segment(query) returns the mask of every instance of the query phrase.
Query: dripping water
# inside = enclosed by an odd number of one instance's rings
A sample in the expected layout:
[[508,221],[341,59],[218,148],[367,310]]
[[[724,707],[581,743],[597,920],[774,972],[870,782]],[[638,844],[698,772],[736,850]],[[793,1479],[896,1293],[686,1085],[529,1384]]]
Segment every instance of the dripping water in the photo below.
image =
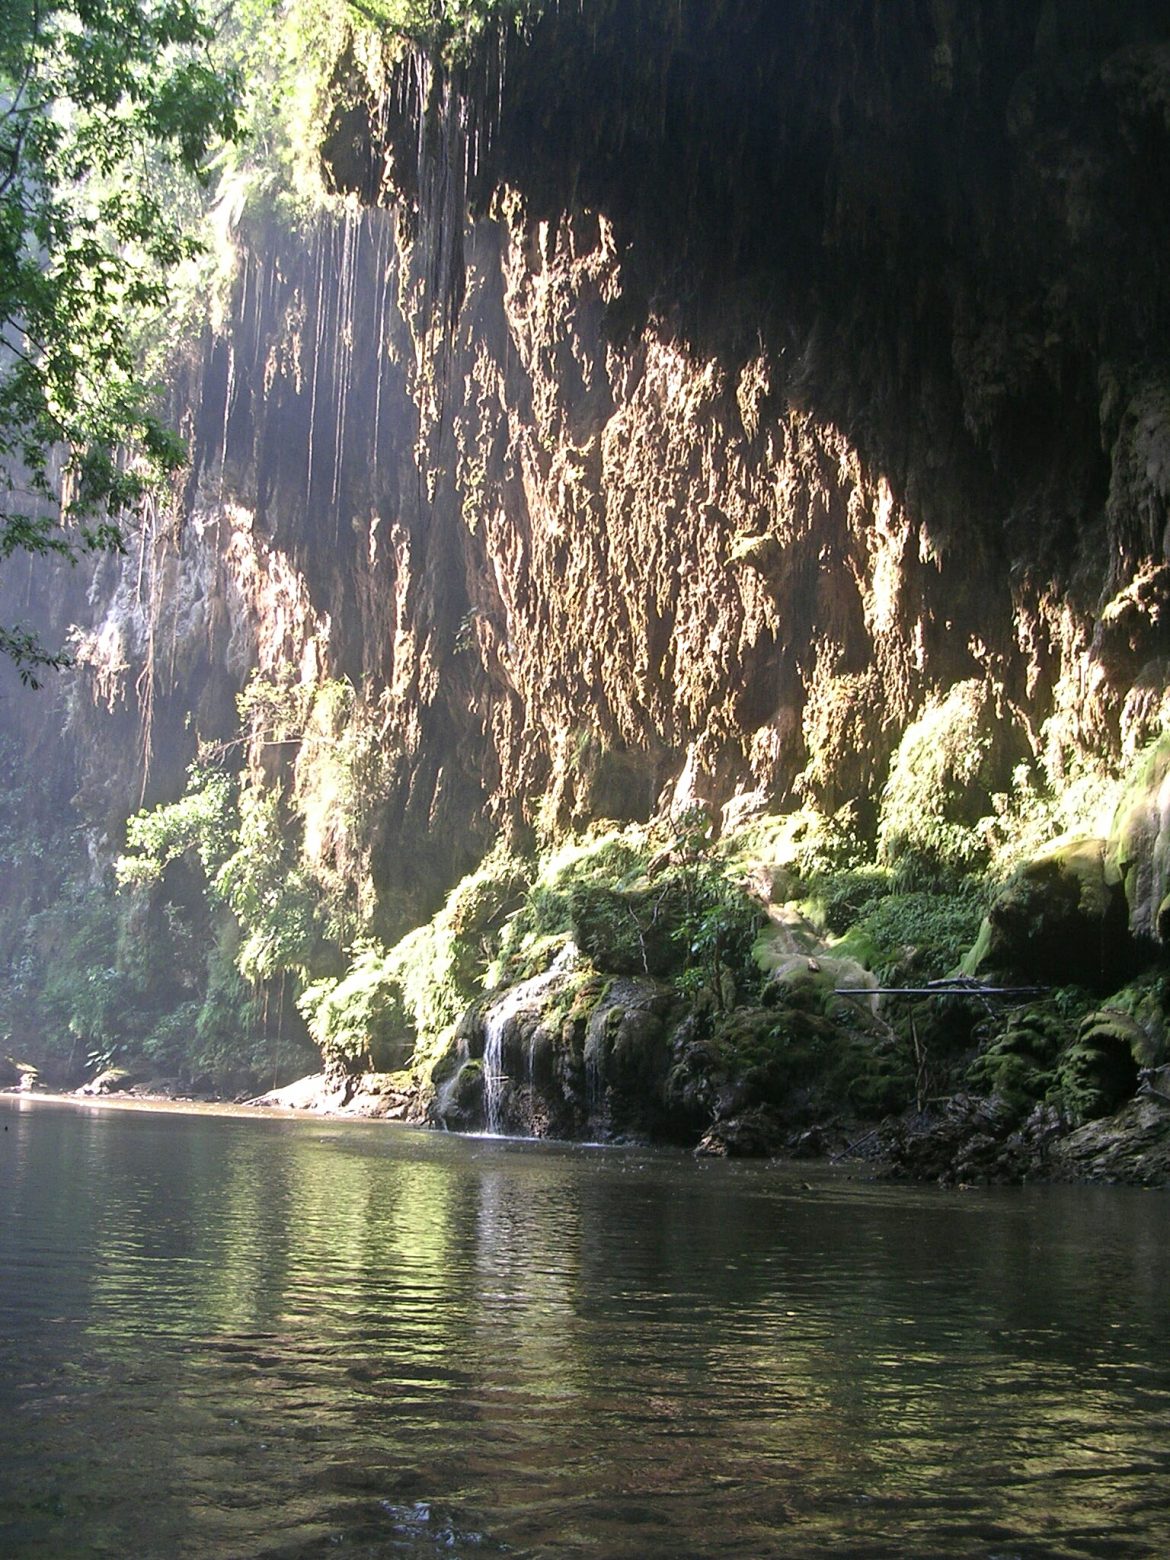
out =
[[378,474],[384,369],[387,354],[386,337],[387,302],[390,284],[390,249],[396,235],[397,209],[388,220],[380,211],[374,214],[376,238],[375,247],[375,275],[377,294],[375,338],[376,362],[376,380],[373,428],[372,471],[376,480]]
[[327,235],[327,230],[323,225],[318,228],[317,241],[317,258],[314,293],[312,299],[312,313],[314,324],[314,344],[311,371],[309,423],[307,446],[306,498],[311,503],[315,441],[316,415],[321,342],[325,311],[323,305],[325,262],[324,252]]
[[[485,1128],[489,1136],[502,1133],[506,1089],[511,1081],[504,1070],[504,1042],[506,1030],[520,1012],[537,1006],[542,998],[574,968],[578,955],[577,947],[569,941],[545,973],[509,988],[491,1008],[485,1018],[485,1039],[483,1061]],[[534,1041],[528,1047],[526,1057],[528,1080],[531,1085],[533,1075]]]

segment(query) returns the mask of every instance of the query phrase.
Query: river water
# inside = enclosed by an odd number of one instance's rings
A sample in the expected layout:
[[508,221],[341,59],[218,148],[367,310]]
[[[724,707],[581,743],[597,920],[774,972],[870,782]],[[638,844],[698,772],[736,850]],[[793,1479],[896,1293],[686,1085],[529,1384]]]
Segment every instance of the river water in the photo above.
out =
[[1145,1556],[1170,1554],[1170,1201],[1161,1193],[1079,1187],[957,1192],[874,1185],[824,1171],[423,1134],[382,1125],[88,1109],[5,1100],[0,1121],[0,1556],[22,1557],[595,1556],[662,1560],[709,1556]]

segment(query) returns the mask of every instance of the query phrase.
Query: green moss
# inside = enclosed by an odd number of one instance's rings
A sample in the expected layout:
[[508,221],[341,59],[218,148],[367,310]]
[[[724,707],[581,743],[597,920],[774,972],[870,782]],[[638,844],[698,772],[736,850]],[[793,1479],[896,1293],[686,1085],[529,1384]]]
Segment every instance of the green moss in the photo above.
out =
[[1057,1057],[1075,1032],[1075,1019],[1057,1003],[1031,1005],[1010,1016],[1003,1029],[967,1070],[967,1083],[977,1091],[997,1096],[1013,1113],[1024,1115],[1033,1105],[1047,1096],[1054,1083]]
[[1074,1121],[1083,1122],[1111,1114],[1133,1095],[1138,1081],[1138,1067],[1127,1045],[1097,1032],[1078,1039],[1062,1056],[1057,1070],[1055,1094],[1067,1115]]
[[1141,955],[1130,937],[1125,899],[1118,874],[1099,839],[1073,839],[1058,843],[1013,874],[994,899],[977,943],[964,960],[964,968],[972,974],[994,973],[1010,980],[1091,983],[1106,989],[1132,972]]
[[825,1004],[824,996],[812,997],[809,987],[793,990],[793,1001],[779,1008],[740,1009],[718,1022],[711,1041],[721,1068],[737,1082],[745,1109],[765,1105],[795,1120],[820,1118],[836,1113],[870,1116],[903,1107],[912,1096],[913,1076],[898,1054],[861,1028],[854,1028],[815,1009]]
[[985,834],[978,829],[979,820],[994,814],[992,795],[997,789],[997,722],[989,688],[979,681],[956,684],[946,695],[929,699],[918,719],[906,729],[892,762],[880,807],[878,834],[880,861],[896,867],[908,883],[923,873],[934,876],[941,870],[964,872],[985,866],[989,854]]

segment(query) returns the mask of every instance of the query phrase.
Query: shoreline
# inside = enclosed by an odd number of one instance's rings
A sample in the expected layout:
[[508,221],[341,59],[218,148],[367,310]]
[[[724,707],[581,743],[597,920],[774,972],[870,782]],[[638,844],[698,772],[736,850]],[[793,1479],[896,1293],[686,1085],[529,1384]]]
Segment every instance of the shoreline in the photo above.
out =
[[[1115,1115],[1063,1132],[1034,1131],[1038,1123],[1029,1122],[1008,1133],[987,1138],[988,1116],[977,1101],[951,1101],[965,1108],[915,1123],[901,1119],[881,1123],[858,1141],[877,1139],[872,1153],[833,1152],[827,1144],[821,1152],[705,1155],[674,1145],[681,1155],[838,1170],[886,1184],[936,1185],[955,1190],[992,1186],[1054,1185],[1125,1186],[1158,1191],[1170,1190],[1170,1113],[1150,1099],[1133,1102]],[[324,1075],[313,1075],[249,1100],[201,1099],[125,1091],[96,1094],[11,1087],[0,1090],[0,1103],[18,1111],[46,1107],[259,1120],[346,1123],[391,1126],[429,1134],[439,1129],[409,1109],[418,1105],[396,1090],[384,1092],[372,1074],[348,1092]],[[584,1145],[576,1140],[451,1131],[450,1135],[475,1140],[569,1146],[661,1148],[673,1145],[629,1142]]]
[[17,1088],[0,1089],[0,1104],[12,1103],[18,1109],[48,1105],[128,1112],[222,1117],[259,1120],[332,1120],[373,1123],[418,1129],[417,1124],[354,1112],[319,1107],[266,1103],[260,1103],[260,1099],[245,1101],[218,1099],[179,1098],[158,1094],[113,1093],[90,1095],[69,1091],[40,1090],[30,1091]]

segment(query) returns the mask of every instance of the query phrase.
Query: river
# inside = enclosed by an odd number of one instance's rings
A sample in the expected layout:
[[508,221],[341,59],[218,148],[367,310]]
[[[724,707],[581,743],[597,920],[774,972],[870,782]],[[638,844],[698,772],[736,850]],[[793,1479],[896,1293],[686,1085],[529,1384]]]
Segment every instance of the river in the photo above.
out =
[[666,1560],[710,1556],[1150,1556],[1170,1553],[1170,1203],[1164,1193],[1089,1187],[956,1191],[876,1185],[824,1170],[428,1134],[375,1124],[85,1108],[4,1099],[0,1118],[0,1555],[42,1557],[581,1556]]

